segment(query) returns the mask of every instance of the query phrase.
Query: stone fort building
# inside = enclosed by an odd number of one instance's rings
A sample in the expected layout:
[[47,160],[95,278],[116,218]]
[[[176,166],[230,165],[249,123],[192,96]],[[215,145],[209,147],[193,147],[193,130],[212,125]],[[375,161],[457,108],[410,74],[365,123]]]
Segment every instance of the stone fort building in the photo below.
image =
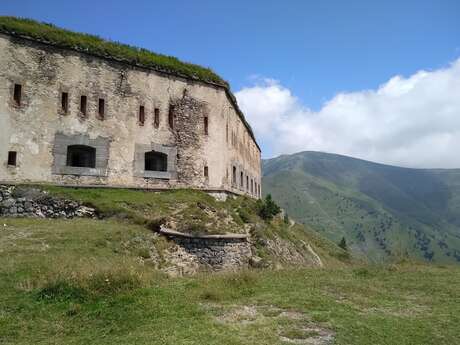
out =
[[91,36],[69,32],[50,25],[8,17],[0,17],[0,182],[13,183],[34,182],[81,186],[102,186],[162,189],[188,187],[214,192],[229,192],[257,197],[261,196],[261,153],[252,131],[227,84],[210,70],[143,50],[113,43]]

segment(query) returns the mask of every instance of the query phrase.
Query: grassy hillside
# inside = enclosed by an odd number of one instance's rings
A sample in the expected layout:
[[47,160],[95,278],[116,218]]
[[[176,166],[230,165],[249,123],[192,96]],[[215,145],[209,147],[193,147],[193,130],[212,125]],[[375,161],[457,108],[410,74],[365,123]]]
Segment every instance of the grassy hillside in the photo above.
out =
[[342,156],[315,152],[304,152],[292,155],[280,157],[264,161],[264,193],[270,193],[291,216],[301,222],[310,225],[335,242],[345,235],[349,244],[355,251],[378,261],[390,257],[412,256],[430,261],[443,262],[460,262],[460,170],[432,170],[410,169],[388,166]]
[[[23,185],[16,187],[15,192],[18,197],[29,194],[35,190],[42,190],[54,197],[77,201],[94,208],[99,219],[121,222],[131,225],[140,225],[148,234],[156,233],[162,226],[175,231],[197,235],[243,233],[249,235],[255,255],[262,259],[261,264],[272,266],[300,264],[315,264],[317,254],[324,265],[340,266],[350,261],[349,254],[330,241],[308,227],[288,222],[279,217],[266,221],[259,216],[260,202],[248,197],[230,197],[224,202],[216,200],[208,194],[201,191],[184,189],[159,192],[123,189],[95,188],[68,188],[45,185],[32,186]],[[155,252],[161,253],[164,241],[152,244]],[[140,248],[145,252],[146,248]]]
[[258,344],[262,345],[316,342],[323,345],[334,339],[336,345],[401,344],[454,344],[460,337],[460,304],[457,297],[460,293],[460,268],[453,266],[437,267],[416,265],[361,267],[346,266],[324,269],[261,270],[177,278],[170,278],[155,270],[143,260],[142,244],[156,240],[144,226],[113,218],[104,220],[84,219],[62,220],[0,218],[0,344],[137,344]]

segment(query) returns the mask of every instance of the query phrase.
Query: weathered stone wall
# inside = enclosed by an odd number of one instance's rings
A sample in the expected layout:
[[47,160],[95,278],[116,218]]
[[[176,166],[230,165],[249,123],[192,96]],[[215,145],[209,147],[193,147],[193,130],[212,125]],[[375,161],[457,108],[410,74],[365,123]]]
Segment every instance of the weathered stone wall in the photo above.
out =
[[[149,188],[192,187],[248,193],[246,178],[260,185],[261,178],[260,163],[260,152],[225,91],[220,87],[195,81],[187,80],[128,65],[5,35],[0,36],[0,181],[23,182],[48,182],[78,185],[104,185]],[[87,143],[98,143],[108,151],[97,160],[106,164],[104,169],[89,170],[67,169],[63,166],[63,150],[56,138],[65,138],[66,145],[78,144],[84,137]],[[175,160],[170,169],[177,168],[168,174],[148,175],[138,171],[141,165],[136,160],[136,147],[164,147],[164,151],[170,153],[167,160]],[[13,100],[14,83],[22,84],[22,104],[18,107]],[[232,166],[238,167],[237,176],[243,171],[245,185],[232,184]],[[17,151],[17,166],[6,165],[8,151]],[[68,92],[69,104],[67,113],[61,110],[61,92]],[[105,115],[102,121],[98,116],[98,98],[105,99]],[[79,110],[81,96],[87,96],[87,115],[83,116]],[[139,106],[145,106],[145,124],[138,123]],[[174,128],[170,128],[168,119],[171,104],[173,104]],[[204,116],[208,118],[209,135],[204,134]],[[155,109],[159,110],[160,122],[157,127],[154,122]],[[209,177],[204,177],[204,166],[208,167]]]
[[172,237],[173,241],[185,249],[188,254],[195,256],[197,260],[202,266],[211,268],[215,270],[247,267],[251,256],[251,250],[250,245],[247,239],[235,238],[216,239],[210,238],[199,238],[177,237]]
[[68,200],[51,197],[47,193],[37,189],[31,188],[23,189],[20,187],[4,185],[0,185],[0,216],[17,217],[62,218],[85,217],[95,217],[95,209],[84,206],[75,201]]
[[233,270],[248,267],[252,257],[251,245],[246,235],[240,235],[236,234],[232,235],[194,235],[186,234],[162,228],[159,233],[167,238],[175,244],[170,247],[164,255],[166,261],[165,266],[165,270],[173,274],[192,274],[202,270],[211,270],[215,271],[224,270]]

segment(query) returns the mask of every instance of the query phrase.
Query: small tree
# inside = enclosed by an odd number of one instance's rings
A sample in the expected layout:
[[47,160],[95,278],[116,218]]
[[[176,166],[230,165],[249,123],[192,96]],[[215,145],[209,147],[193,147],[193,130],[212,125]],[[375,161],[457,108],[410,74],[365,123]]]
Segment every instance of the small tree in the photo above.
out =
[[287,213],[287,211],[284,215],[284,222],[287,226],[288,225],[290,224],[289,217]]
[[343,236],[341,240],[338,245],[338,246],[344,250],[347,251],[348,249],[347,245],[346,240]]
[[270,220],[281,211],[281,209],[273,200],[270,194],[268,194],[265,199],[264,201],[260,201],[258,204],[259,209],[258,212],[260,217],[265,220]]

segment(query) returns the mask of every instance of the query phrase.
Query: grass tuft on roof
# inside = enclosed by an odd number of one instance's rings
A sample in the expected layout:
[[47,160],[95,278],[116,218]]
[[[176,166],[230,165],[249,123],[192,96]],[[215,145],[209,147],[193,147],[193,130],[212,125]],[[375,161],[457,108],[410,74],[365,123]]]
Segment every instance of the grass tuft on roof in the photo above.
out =
[[43,23],[30,19],[6,16],[0,16],[0,32],[18,36],[28,37],[32,39],[62,47],[94,55],[123,61],[132,64],[179,76],[196,80],[218,84],[228,88],[228,83],[210,69],[194,64],[181,61],[175,57],[155,53],[146,49],[106,40],[94,35],[74,32],[60,28],[48,23]]

